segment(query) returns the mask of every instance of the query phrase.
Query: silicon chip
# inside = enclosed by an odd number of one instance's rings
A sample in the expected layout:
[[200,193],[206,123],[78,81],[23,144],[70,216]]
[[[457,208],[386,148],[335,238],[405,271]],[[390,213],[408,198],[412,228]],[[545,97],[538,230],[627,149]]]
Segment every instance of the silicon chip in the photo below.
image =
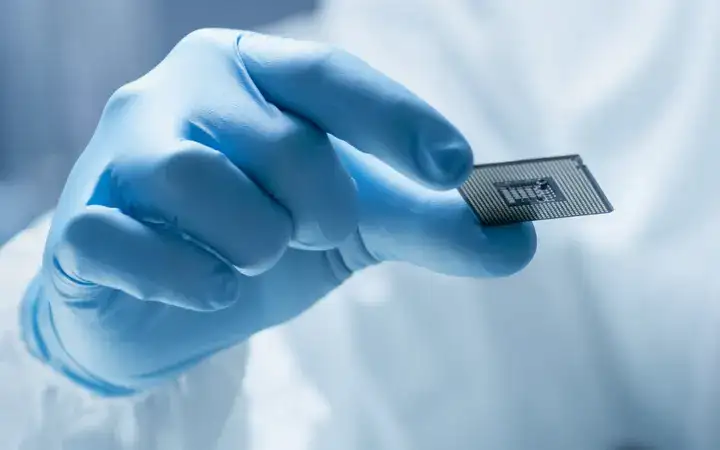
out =
[[579,155],[568,155],[556,157],[532,159],[490,164],[476,165],[470,177],[459,189],[460,194],[470,206],[482,224],[489,226],[503,225],[513,223],[608,213],[614,211],[612,206]]

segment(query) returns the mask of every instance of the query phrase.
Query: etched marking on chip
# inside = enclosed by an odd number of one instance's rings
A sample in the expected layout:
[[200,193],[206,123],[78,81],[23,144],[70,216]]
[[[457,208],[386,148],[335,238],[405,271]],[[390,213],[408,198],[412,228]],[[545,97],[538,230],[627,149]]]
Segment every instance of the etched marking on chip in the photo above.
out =
[[506,206],[511,207],[530,205],[540,203],[545,203],[566,201],[565,197],[557,185],[552,177],[539,178],[524,180],[504,182],[494,182],[493,184],[505,202]]
[[556,157],[533,159],[480,165],[476,165],[469,179],[459,188],[459,192],[472,209],[482,224],[489,226],[523,222],[608,213],[614,211],[612,206],[579,155],[568,155]]

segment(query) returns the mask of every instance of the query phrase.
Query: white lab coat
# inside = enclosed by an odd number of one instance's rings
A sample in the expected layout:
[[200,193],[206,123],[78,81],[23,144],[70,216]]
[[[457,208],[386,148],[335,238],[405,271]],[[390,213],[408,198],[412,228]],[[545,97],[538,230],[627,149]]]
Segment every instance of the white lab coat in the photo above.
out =
[[718,450],[720,443],[720,278],[715,274],[720,258],[720,204],[716,192],[720,139],[720,4],[715,0],[564,0],[491,2],[479,0],[334,0],[309,24],[279,28],[284,34],[328,40],[351,50],[420,94],[457,124],[473,144],[478,162],[580,152],[617,209],[612,215],[538,223],[539,247],[536,258],[522,274],[502,280],[468,280],[440,276],[399,264],[376,267],[361,274],[297,320],[267,332],[202,364],[176,382],[132,399],[97,400],[32,360],[22,349],[14,313],[23,287],[38,264],[46,221],[23,234],[1,251],[0,266],[3,290],[0,335],[0,436],[2,449],[143,450],[301,450],[471,450],[618,450],[623,449]]

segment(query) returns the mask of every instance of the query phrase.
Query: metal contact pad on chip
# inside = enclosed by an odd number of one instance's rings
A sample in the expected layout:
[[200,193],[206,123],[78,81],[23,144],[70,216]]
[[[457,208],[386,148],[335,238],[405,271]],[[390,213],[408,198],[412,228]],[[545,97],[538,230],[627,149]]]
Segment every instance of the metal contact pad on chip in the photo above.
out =
[[523,222],[608,213],[614,211],[612,206],[579,155],[567,155],[557,157],[532,159],[480,165],[476,165],[469,179],[459,188],[459,192],[472,209],[482,224],[489,226]]

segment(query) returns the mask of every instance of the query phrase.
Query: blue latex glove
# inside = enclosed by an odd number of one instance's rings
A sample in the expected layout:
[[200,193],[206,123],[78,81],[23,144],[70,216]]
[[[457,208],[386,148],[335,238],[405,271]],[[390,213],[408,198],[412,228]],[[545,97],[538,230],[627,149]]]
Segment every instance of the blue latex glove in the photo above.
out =
[[449,275],[482,277],[511,275],[527,264],[535,250],[535,233],[530,224],[482,229],[455,189],[471,171],[472,152],[462,135],[429,105],[353,56],[328,46],[229,30],[202,30],[187,36],[150,74],[122,88],[109,100],[95,134],[71,174],[54,217],[41,270],[23,303],[26,339],[37,356],[75,380],[105,395],[126,395],[176,375],[211,354],[245,340],[257,332],[297,316],[347,279],[352,273],[380,261],[401,260]]

